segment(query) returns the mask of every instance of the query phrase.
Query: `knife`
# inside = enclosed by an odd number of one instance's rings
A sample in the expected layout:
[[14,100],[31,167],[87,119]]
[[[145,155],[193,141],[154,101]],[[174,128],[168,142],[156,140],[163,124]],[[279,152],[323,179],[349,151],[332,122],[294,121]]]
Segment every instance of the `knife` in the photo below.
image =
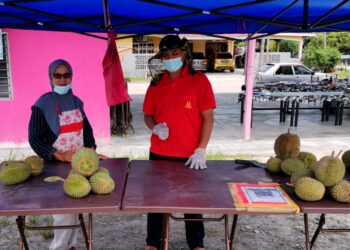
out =
[[236,164],[240,164],[242,165],[255,167],[262,168],[266,169],[267,168],[266,164],[253,160],[246,160],[236,159],[235,162]]

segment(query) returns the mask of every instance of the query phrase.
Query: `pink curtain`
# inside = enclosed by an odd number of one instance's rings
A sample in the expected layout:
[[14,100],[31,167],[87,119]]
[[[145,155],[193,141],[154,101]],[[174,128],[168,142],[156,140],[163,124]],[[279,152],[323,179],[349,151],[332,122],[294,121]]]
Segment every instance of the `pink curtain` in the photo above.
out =
[[108,34],[109,44],[105,55],[102,63],[103,69],[103,73],[105,81],[105,88],[107,100],[108,105],[111,106],[122,103],[128,101],[132,101],[127,91],[126,83],[125,82],[121,65],[119,56],[116,45],[116,35],[113,31]]

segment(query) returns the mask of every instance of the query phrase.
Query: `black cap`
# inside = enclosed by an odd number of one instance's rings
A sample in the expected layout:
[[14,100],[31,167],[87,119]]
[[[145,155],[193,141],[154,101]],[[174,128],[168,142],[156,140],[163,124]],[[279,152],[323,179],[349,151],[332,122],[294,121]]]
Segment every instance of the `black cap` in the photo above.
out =
[[164,37],[163,37],[160,42],[159,45],[159,52],[162,53],[173,49],[182,48],[186,45],[186,39],[180,39],[179,36],[173,35],[168,35]]

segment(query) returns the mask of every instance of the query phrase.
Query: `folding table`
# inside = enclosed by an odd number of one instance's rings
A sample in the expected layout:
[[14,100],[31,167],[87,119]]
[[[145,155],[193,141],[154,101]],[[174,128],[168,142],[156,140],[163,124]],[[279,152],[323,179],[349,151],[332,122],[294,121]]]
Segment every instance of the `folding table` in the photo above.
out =
[[[63,182],[48,183],[43,180],[47,176],[60,176],[65,179],[71,169],[70,164],[61,162],[45,162],[44,170],[42,174],[29,178],[26,182],[10,186],[6,186],[0,183],[0,216],[18,216],[16,221],[20,234],[22,243],[20,248],[24,247],[28,250],[29,247],[24,234],[24,229],[31,230],[61,229],[82,227],[87,248],[92,250],[92,213],[106,213],[119,211],[129,162],[127,158],[122,158],[118,159],[109,159],[100,161],[100,166],[108,169],[112,178],[114,179],[116,186],[114,191],[110,194],[102,195],[90,194],[86,197],[82,199],[76,199],[66,196],[63,190]],[[50,214],[79,214],[80,220],[80,224],[67,226],[53,227],[30,227],[25,225],[25,216],[32,215],[47,215]],[[88,234],[86,231],[82,215],[84,213],[88,213]]]

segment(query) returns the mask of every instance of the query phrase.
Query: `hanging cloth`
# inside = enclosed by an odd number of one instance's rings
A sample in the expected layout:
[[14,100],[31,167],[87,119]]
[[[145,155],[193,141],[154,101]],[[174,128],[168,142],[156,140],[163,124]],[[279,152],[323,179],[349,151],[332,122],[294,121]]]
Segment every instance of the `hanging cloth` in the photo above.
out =
[[124,78],[119,56],[116,45],[116,34],[113,32],[109,32],[108,36],[109,40],[109,44],[102,64],[103,68],[103,73],[105,81],[105,87],[107,102],[109,106],[116,105],[128,101],[132,101],[127,91],[126,84]]

